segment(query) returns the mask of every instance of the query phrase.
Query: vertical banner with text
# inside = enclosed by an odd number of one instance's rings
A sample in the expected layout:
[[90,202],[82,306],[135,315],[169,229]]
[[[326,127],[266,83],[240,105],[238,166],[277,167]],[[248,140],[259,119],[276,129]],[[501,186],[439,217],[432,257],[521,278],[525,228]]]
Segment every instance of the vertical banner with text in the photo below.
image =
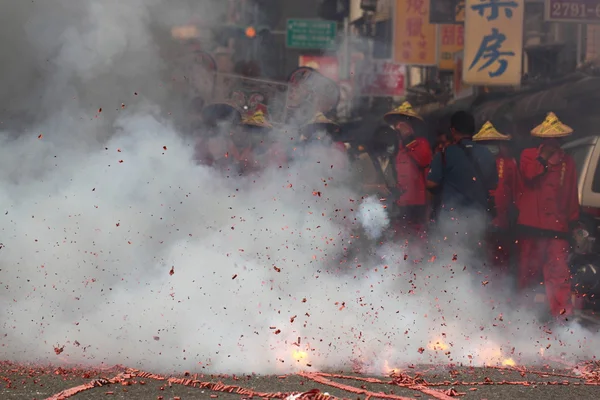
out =
[[446,24],[444,25],[440,25],[439,30],[439,49],[438,68],[441,70],[450,71],[454,71],[455,63],[454,58],[454,54],[464,48],[464,28],[462,25],[454,24]]
[[432,66],[437,65],[437,57],[438,53],[437,44],[437,25],[429,23],[429,10],[430,0],[396,0],[394,14],[394,60],[396,63],[409,65]]
[[489,0],[466,0],[465,7],[465,40],[463,74],[463,81],[471,85],[494,86],[515,86],[521,83],[522,73],[524,9],[524,0],[509,0],[505,1]]

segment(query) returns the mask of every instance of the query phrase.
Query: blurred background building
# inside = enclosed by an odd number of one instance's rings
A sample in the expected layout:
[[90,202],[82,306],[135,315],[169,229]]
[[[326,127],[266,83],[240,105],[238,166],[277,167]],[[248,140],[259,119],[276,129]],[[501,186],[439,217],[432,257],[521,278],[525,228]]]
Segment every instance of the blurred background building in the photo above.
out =
[[[492,119],[514,131],[521,120],[524,127],[550,109],[561,114],[563,119],[576,125],[582,121],[571,121],[577,104],[589,104],[597,90],[595,62],[600,56],[600,13],[592,12],[582,15],[554,15],[550,8],[559,4],[552,0],[518,0],[523,13],[522,38],[513,50],[521,54],[520,81],[510,85],[499,85],[492,82],[469,86],[463,82],[462,61],[465,39],[482,41],[482,37],[464,38],[465,0],[305,0],[301,2],[289,0],[228,0],[221,3],[223,17],[218,21],[189,21],[199,30],[190,41],[214,58],[218,71],[284,83],[291,72],[300,66],[310,66],[337,82],[341,89],[343,106],[338,107],[338,119],[348,122],[364,119],[371,114],[375,115],[403,99],[408,99],[424,113],[439,117],[457,107],[473,109],[480,120]],[[290,21],[328,21],[334,25],[334,43],[325,47],[322,36],[332,32],[310,30],[311,24],[302,35],[296,31],[296,39],[303,37],[305,42],[290,42]],[[409,42],[410,32],[418,26],[424,39]],[[583,0],[568,0],[574,4],[590,4]],[[582,86],[578,84],[583,78],[589,78]],[[413,52],[408,53],[412,42]]]

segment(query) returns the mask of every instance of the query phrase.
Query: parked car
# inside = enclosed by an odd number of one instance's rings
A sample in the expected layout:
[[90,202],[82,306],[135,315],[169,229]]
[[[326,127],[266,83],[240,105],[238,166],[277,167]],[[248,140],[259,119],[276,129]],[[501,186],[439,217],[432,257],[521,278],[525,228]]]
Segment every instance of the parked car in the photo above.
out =
[[590,238],[597,237],[600,229],[600,136],[593,136],[569,142],[562,147],[574,160],[576,165],[578,177],[578,195],[581,208],[581,219],[590,234]]
[[578,195],[581,208],[581,221],[585,225],[585,229],[578,232],[573,239],[574,251],[570,259],[570,264],[573,277],[574,291],[579,294],[584,308],[600,310],[600,254],[599,241],[595,241],[600,234],[600,136],[592,136],[569,142],[563,146],[564,151],[572,156],[576,165],[578,178]]

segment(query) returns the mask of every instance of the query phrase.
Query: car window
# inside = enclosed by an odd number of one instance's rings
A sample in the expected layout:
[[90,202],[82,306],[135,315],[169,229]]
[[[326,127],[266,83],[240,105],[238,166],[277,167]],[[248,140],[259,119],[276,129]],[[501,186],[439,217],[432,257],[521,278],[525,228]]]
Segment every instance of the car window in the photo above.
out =
[[[592,145],[583,145],[581,146],[573,147],[565,150],[566,153],[570,155],[573,159],[576,166],[578,180],[581,176],[583,167],[586,161],[590,154],[593,147]],[[598,172],[597,168],[594,178],[594,186],[596,183]],[[598,176],[598,189],[600,189],[600,176]],[[597,189],[592,189],[595,191]]]

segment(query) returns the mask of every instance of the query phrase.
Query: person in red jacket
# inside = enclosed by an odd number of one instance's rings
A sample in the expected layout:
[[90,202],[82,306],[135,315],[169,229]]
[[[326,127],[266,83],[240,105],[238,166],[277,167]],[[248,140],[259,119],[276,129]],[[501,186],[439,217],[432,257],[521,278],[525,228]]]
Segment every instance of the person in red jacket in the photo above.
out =
[[501,276],[505,276],[508,272],[510,264],[510,250],[512,246],[511,226],[513,221],[511,220],[515,210],[518,181],[518,169],[516,161],[510,154],[510,149],[506,144],[512,136],[502,134],[488,121],[483,126],[479,132],[473,136],[473,141],[484,144],[496,158],[496,165],[498,176],[498,183],[496,189],[489,194],[494,198],[495,213],[487,242],[491,264]]
[[398,191],[396,201],[399,211],[395,226],[396,233],[401,237],[406,237],[406,231],[410,235],[420,237],[424,234],[424,230],[427,219],[427,203],[426,182],[428,170],[432,160],[432,152],[430,144],[425,138],[416,136],[415,127],[423,122],[422,117],[417,114],[407,101],[400,106],[384,115],[384,120],[398,133],[400,141],[398,151],[395,158]]
[[520,253],[519,258],[518,287],[522,291],[531,286],[538,286],[542,275],[551,315],[557,318],[568,318],[572,313],[570,272],[568,265],[569,235],[579,224],[579,207],[577,185],[577,174],[574,160],[562,150],[558,139],[570,135],[574,130],[560,122],[554,113],[549,113],[545,121],[540,125],[531,131],[532,136],[542,138],[544,142],[537,148],[525,149],[521,155],[519,168],[521,175],[520,195],[517,203],[519,211],[518,223],[519,233],[524,236],[519,239]]

